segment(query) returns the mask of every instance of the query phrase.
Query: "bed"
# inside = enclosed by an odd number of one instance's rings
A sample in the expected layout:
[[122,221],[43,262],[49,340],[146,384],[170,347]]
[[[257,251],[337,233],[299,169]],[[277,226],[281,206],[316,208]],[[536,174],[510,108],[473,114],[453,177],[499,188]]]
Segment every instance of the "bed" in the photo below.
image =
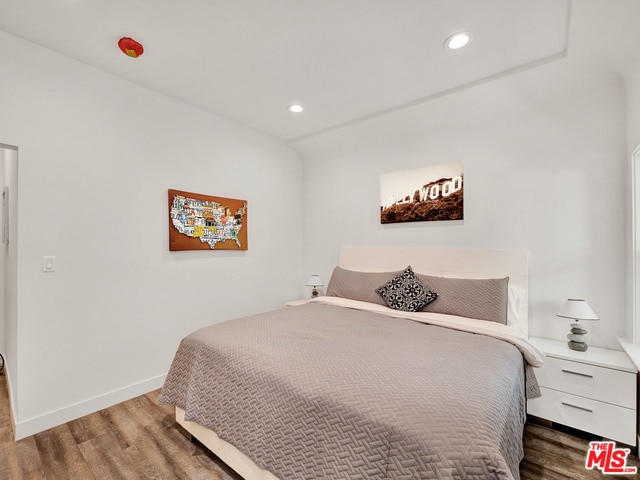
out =
[[[542,356],[527,340],[528,255],[526,251],[344,247],[327,288],[327,294],[302,305],[211,325],[193,333],[181,341],[160,395],[160,402],[176,406],[176,421],[246,480],[333,479],[418,479],[455,478],[478,479],[519,479],[526,397],[537,395],[532,367],[542,364]],[[405,303],[398,310],[396,286],[401,279],[403,291],[415,287],[417,278],[421,309]],[[422,306],[424,290],[438,295]]]

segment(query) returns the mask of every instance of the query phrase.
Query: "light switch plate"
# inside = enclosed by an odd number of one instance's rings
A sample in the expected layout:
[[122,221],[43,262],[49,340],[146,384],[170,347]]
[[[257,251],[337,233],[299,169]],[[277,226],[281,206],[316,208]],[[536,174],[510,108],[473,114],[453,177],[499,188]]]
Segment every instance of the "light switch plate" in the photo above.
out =
[[56,266],[56,257],[54,256],[43,256],[42,259],[42,271],[45,272],[55,272]]

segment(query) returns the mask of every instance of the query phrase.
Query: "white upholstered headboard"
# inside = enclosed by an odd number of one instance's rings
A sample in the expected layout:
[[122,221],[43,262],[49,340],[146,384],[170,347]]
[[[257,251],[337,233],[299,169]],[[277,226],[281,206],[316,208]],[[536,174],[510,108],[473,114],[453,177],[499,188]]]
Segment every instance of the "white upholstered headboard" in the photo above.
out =
[[339,264],[342,268],[351,270],[375,272],[400,270],[411,264],[413,270],[419,273],[437,276],[463,278],[501,278],[509,275],[509,286],[518,289],[523,293],[519,310],[517,327],[528,336],[528,250],[472,249],[383,247],[367,246],[346,246],[341,248]]

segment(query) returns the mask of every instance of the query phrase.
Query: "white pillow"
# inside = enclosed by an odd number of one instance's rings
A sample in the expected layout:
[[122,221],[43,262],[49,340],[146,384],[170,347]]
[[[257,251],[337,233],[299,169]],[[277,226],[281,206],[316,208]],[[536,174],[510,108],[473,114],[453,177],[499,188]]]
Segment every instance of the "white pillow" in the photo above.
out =
[[507,322],[508,325],[518,325],[521,321],[521,315],[525,297],[525,292],[524,288],[517,286],[509,285],[508,290],[508,299]]

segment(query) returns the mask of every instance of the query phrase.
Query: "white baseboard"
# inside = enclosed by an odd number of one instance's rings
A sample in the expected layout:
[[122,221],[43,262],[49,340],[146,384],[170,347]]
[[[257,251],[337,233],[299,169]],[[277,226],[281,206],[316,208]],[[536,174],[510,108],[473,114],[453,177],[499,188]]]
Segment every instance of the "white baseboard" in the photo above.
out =
[[157,389],[163,386],[166,374],[110,392],[104,394],[66,407],[24,420],[19,421],[14,423],[14,433],[16,441],[78,418],[95,412]]

